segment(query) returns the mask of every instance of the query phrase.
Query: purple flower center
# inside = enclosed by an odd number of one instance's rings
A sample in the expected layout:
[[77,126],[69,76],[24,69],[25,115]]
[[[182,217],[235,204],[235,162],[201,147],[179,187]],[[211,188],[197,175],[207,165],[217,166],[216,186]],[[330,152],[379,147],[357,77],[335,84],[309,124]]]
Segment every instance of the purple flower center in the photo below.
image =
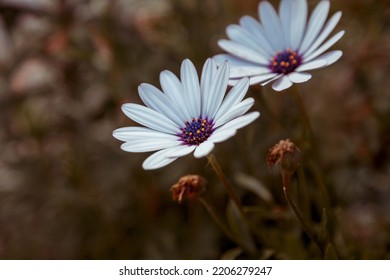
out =
[[288,74],[294,71],[297,67],[301,65],[302,61],[302,56],[297,53],[298,52],[291,50],[293,49],[287,49],[276,53],[270,62],[269,67],[273,73],[282,74]]
[[191,122],[186,121],[186,126],[182,128],[181,129],[181,133],[178,134],[179,137],[183,144],[190,146],[197,145],[197,146],[204,142],[205,141],[210,137],[214,130],[213,128],[214,124],[212,120],[208,120],[207,118],[204,119],[199,117],[198,119],[193,118]]

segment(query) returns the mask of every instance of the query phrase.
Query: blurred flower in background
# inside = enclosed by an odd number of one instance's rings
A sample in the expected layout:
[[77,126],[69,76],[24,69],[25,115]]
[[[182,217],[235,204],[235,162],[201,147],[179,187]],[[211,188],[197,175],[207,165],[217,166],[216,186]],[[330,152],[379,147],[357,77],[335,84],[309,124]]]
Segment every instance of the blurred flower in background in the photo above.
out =
[[[224,36],[226,26],[246,15],[257,17],[258,0],[122,0],[0,0],[0,259],[204,259],[249,257],[237,254],[236,246],[220,232],[202,205],[184,202],[179,206],[173,202],[169,189],[184,174],[199,174],[208,180],[208,195],[219,213],[229,212],[226,194],[206,161],[184,157],[160,170],[144,171],[140,165],[144,158],[142,154],[135,153],[130,156],[120,150],[111,132],[118,127],[135,125],[124,115],[118,113],[123,103],[141,103],[137,88],[140,83],[157,84],[163,68],[179,74],[181,61],[187,56],[197,66],[202,65],[207,58],[219,53],[218,40]],[[345,259],[389,258],[390,194],[390,139],[389,56],[390,34],[387,22],[390,12],[387,0],[347,0],[331,2],[330,10],[343,12],[339,27],[348,31],[337,45],[344,55],[338,63],[322,69],[320,77],[300,89],[318,141],[323,171],[335,210],[337,225],[334,230],[335,244]],[[308,166],[305,143],[300,140],[300,122],[291,95],[268,94],[271,88],[252,86],[246,95],[255,99],[253,110],[262,112],[261,121],[256,121],[233,137],[215,146],[215,154],[229,180],[239,187],[238,194],[266,240],[264,258],[309,258],[307,239],[289,211],[280,186],[280,178],[271,172],[264,161],[270,147],[280,139],[290,138],[301,149],[302,165],[297,169],[295,181],[300,186],[292,189],[301,209],[314,224],[322,213],[316,202],[320,200],[314,177]],[[313,10],[319,1],[308,1],[308,10]],[[276,7],[278,0],[269,2]]]
[[235,84],[240,78],[249,76],[251,85],[258,84],[265,85],[273,81],[272,88],[278,92],[288,88],[294,83],[302,83],[307,81],[313,76],[305,71],[326,67],[337,61],[342,55],[342,51],[331,51],[323,54],[345,34],[341,30],[324,43],[325,40],[333,30],[341,18],[341,12],[335,13],[325,25],[329,10],[330,2],[326,0],[320,0],[307,23],[307,0],[284,0],[280,2],[279,16],[268,1],[260,1],[258,8],[260,22],[249,16],[243,16],[240,20],[240,25],[229,25],[226,30],[229,40],[222,39],[218,41],[218,45],[228,53],[214,56],[218,61],[228,60],[232,64],[230,84]]

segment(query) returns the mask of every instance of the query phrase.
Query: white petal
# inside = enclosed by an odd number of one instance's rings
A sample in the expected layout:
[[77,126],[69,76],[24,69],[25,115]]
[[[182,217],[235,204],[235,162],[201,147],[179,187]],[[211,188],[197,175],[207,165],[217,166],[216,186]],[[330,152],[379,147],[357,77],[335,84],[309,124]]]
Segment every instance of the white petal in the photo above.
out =
[[231,108],[230,109],[229,111],[216,120],[214,127],[216,128],[223,125],[231,120],[243,115],[244,114],[252,107],[254,103],[254,99],[252,98],[248,98]]
[[215,116],[215,119],[219,119],[222,116],[231,108],[237,104],[241,102],[248,90],[249,86],[249,79],[247,78],[243,78],[232,88],[226,96],[217,113]]
[[224,50],[229,53],[242,59],[255,63],[267,65],[269,61],[268,61],[267,57],[264,56],[258,52],[255,51],[238,43],[231,41],[222,39],[218,41],[218,45]]
[[315,40],[304,54],[306,57],[308,56],[317,49],[318,46],[320,46],[333,30],[339,21],[341,17],[342,13],[341,12],[337,12],[330,18],[318,37]]
[[293,50],[296,50],[299,46],[302,40],[306,25],[307,15],[307,1],[305,0],[297,0],[292,2],[292,7],[290,33],[290,45]]
[[211,93],[211,87],[213,83],[217,70],[217,66],[214,60],[210,58],[208,59],[207,59],[203,67],[201,77],[201,112],[202,116],[206,116],[206,105],[209,104],[209,100],[210,100],[213,93],[212,91]]
[[157,152],[148,157],[143,163],[142,165],[143,169],[147,170],[151,170],[160,168],[166,166],[178,158],[173,157],[169,157],[170,153],[172,153],[182,147],[178,146],[176,147],[170,148],[163,150]]
[[308,24],[305,36],[299,49],[300,54],[301,53],[305,53],[305,52],[313,42],[318,35],[324,25],[326,19],[329,11],[330,3],[329,1],[320,1],[319,3],[313,11]]
[[288,76],[291,82],[296,83],[302,83],[307,81],[311,79],[312,75],[308,73],[291,72]]
[[283,30],[283,34],[285,38],[286,45],[290,47],[290,34],[291,20],[292,14],[291,16],[292,8],[291,6],[292,2],[291,0],[282,0],[279,7],[279,13]]
[[181,66],[181,81],[184,89],[185,95],[184,97],[189,105],[190,114],[194,117],[199,117],[201,112],[200,104],[200,88],[198,75],[195,68],[193,64],[189,59],[185,59]]
[[217,71],[217,73],[212,83],[210,91],[210,97],[207,104],[205,104],[206,109],[205,110],[205,115],[202,117],[207,117],[210,119],[214,119],[215,115],[221,104],[227,88],[227,85],[229,77],[229,65],[226,61]]
[[131,119],[138,123],[155,130],[171,134],[175,134],[180,132],[179,127],[173,122],[162,114],[155,111],[147,107],[137,104],[130,103],[122,105],[122,111]]
[[277,14],[272,5],[267,1],[263,1],[259,3],[258,9],[259,15],[263,24],[265,32],[269,41],[273,47],[274,51],[283,50],[286,46],[284,39],[283,32],[281,23]]
[[253,63],[234,56],[229,54],[221,53],[223,54],[218,54],[214,56],[213,55],[213,59],[218,66],[220,66],[226,61],[228,61],[230,66],[235,66],[239,67],[244,66],[255,66],[253,67],[259,66],[259,64]]
[[345,33],[345,31],[340,31],[333,36],[326,42],[320,47],[311,54],[307,56],[305,54],[305,61],[309,61],[316,58],[317,57],[326,51],[332,46],[339,40],[341,39],[341,38]]
[[229,38],[233,41],[237,43],[255,51],[259,53],[265,58],[269,56],[267,52],[263,49],[262,45],[256,40],[256,37],[251,34],[250,31],[239,25],[233,24],[232,24],[227,27],[226,32]]
[[141,127],[133,126],[131,127],[125,127],[117,129],[113,131],[113,136],[117,139],[123,141],[128,141],[136,138],[151,139],[149,138],[155,139],[170,140],[174,141],[178,139],[176,135],[168,134],[160,132],[145,127]]
[[213,132],[213,134],[209,137],[208,141],[215,143],[219,143],[224,141],[234,136],[235,135],[237,130],[234,129],[230,130],[220,130],[218,129]]
[[237,85],[237,83],[242,79],[240,78],[235,78],[233,79],[229,79],[228,84],[229,86],[233,86]]
[[272,79],[278,75],[279,74],[273,73],[268,73],[270,74],[266,74],[250,77],[250,85],[260,84],[261,83],[268,80]]
[[195,149],[194,156],[196,158],[200,158],[206,156],[213,150],[214,146],[215,146],[213,142],[209,141],[207,141],[202,143]]
[[275,52],[273,48],[267,38],[263,27],[257,20],[252,17],[248,16],[243,16],[240,20],[240,25],[245,29],[251,34],[258,45],[258,46],[262,48],[262,55],[267,56],[265,57],[272,56],[273,56]]
[[141,99],[144,103],[146,105],[150,108],[156,111],[161,113],[166,116],[178,125],[180,126],[184,123],[181,119],[180,114],[176,111],[176,107],[172,103],[162,92],[155,87],[149,84],[143,83],[138,88],[139,95]]
[[182,85],[176,75],[169,71],[165,70],[160,73],[160,83],[163,90],[166,96],[170,99],[172,103],[176,105],[176,110],[180,113],[180,117],[184,122],[190,120],[193,116],[189,112],[187,104],[184,100],[183,93],[183,89]]
[[121,149],[127,152],[147,152],[159,150],[181,145],[181,141],[177,141],[158,139],[150,139],[140,138],[136,138],[126,142],[121,145]]
[[221,133],[222,131],[237,130],[251,123],[255,120],[260,116],[260,113],[258,112],[251,112],[245,115],[234,119],[224,125],[220,127],[218,131]]
[[274,74],[274,77],[271,78],[261,83],[262,86],[264,86],[278,79],[284,75],[285,74]]
[[289,76],[283,75],[272,84],[272,88],[276,91],[280,91],[284,90],[288,88],[292,85],[292,83],[288,77]]
[[326,66],[327,65],[327,61],[324,59],[317,59],[303,64],[300,66],[294,71],[299,72],[310,70],[321,68]]
[[169,153],[168,157],[173,157],[175,158],[182,157],[189,154],[194,151],[196,147],[195,145],[191,146],[181,145],[178,149]]
[[334,50],[336,51],[331,51],[324,54],[318,57],[316,60],[326,60],[327,62],[326,66],[328,66],[334,63],[335,62],[342,56],[343,52],[339,50]]
[[228,61],[230,66],[230,76],[229,74],[230,79],[232,79],[246,77],[268,73],[270,72],[269,68],[250,62],[241,59],[228,54],[218,54],[213,57],[217,64],[221,65],[223,62]]
[[256,75],[266,74],[270,72],[270,71],[268,68],[260,66],[234,66],[230,68],[230,78],[237,78],[248,77]]

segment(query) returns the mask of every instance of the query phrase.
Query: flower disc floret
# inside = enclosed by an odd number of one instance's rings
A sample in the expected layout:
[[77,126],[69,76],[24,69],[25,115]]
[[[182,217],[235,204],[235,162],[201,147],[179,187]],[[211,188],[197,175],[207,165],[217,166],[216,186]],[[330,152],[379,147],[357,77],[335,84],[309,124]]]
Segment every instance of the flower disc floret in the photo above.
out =
[[269,66],[271,70],[273,73],[282,74],[288,74],[292,72],[298,67],[301,65],[302,61],[302,57],[297,52],[292,50],[293,49],[288,49],[280,52],[277,52],[275,56],[272,59]]
[[214,126],[213,122],[207,119],[208,118],[203,119],[199,117],[198,119],[193,118],[191,122],[187,121],[185,127],[181,128],[181,133],[178,135],[183,143],[190,146],[195,145],[197,146],[206,141],[212,134],[214,130],[213,131],[213,126]]

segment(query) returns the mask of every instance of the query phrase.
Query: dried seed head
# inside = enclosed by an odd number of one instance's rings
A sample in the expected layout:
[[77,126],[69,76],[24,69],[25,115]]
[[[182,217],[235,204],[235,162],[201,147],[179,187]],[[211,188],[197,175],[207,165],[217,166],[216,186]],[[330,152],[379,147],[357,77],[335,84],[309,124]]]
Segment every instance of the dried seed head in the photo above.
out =
[[202,177],[198,175],[187,175],[182,177],[181,177],[178,182],[171,187],[172,196],[173,200],[177,200],[179,204],[182,203],[183,197],[186,197],[185,196],[189,199],[195,199],[201,196],[206,190],[207,180]]
[[299,166],[301,161],[301,154],[299,148],[289,139],[281,140],[271,148],[269,149],[269,153],[267,156],[267,162],[271,169],[274,165],[279,164],[283,172],[294,173]]

